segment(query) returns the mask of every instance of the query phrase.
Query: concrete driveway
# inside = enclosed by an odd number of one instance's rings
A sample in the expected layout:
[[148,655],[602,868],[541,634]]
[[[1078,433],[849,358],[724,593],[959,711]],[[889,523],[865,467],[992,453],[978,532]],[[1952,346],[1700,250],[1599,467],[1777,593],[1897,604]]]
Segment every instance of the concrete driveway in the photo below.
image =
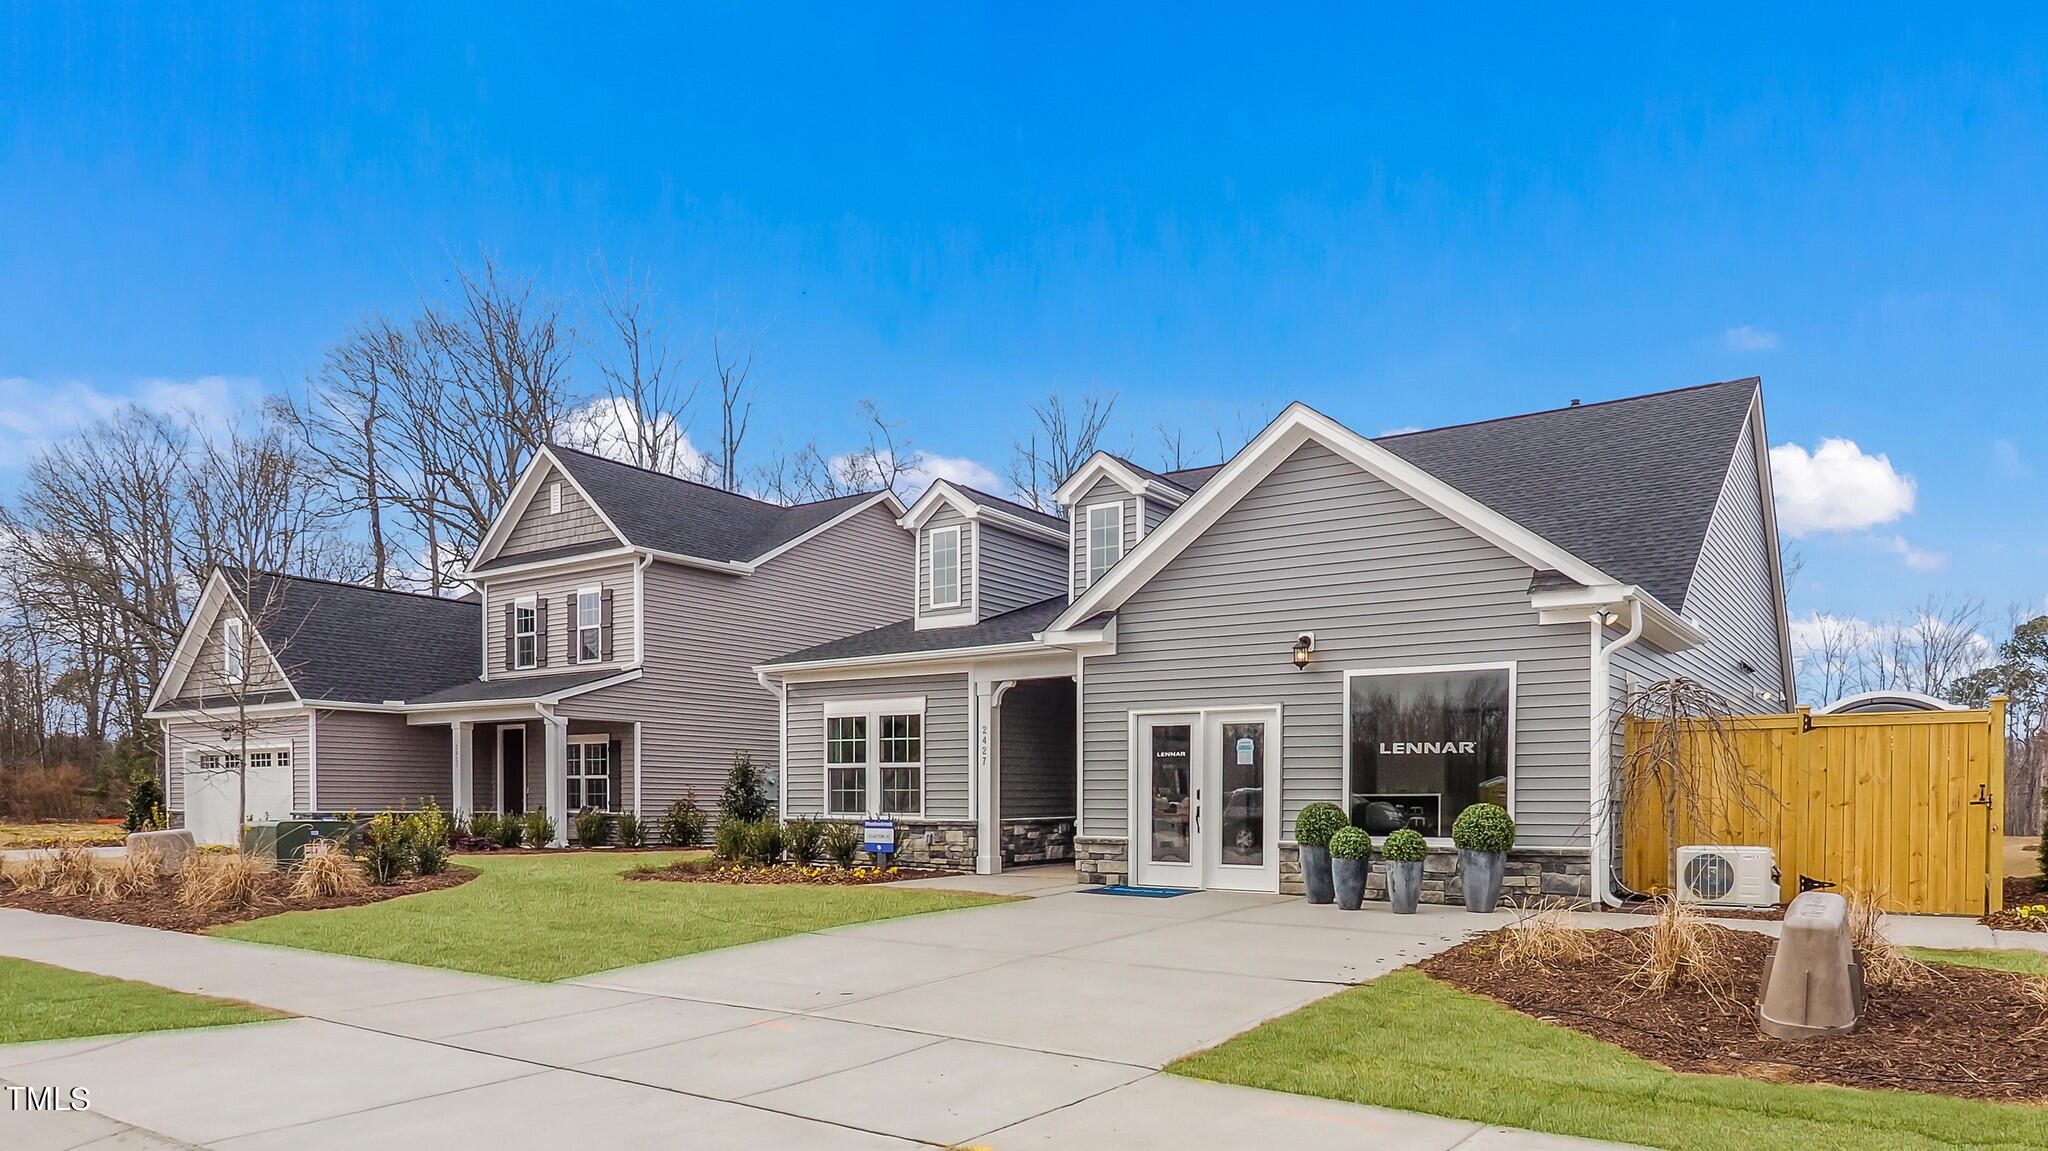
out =
[[593,975],[565,984],[529,984],[0,910],[0,952],[276,1006],[307,1018],[233,1028],[0,1048],[0,1081],[93,1090],[94,1115],[53,1116],[0,1111],[0,1147],[69,1149],[118,1135],[121,1145],[312,1149],[484,1139],[496,1148],[606,1146],[865,1148],[922,1146],[1186,1148],[1313,1144],[1341,1149],[1564,1148],[1577,1142],[1422,1116],[1159,1076],[1162,1064],[1340,989],[1444,948],[1492,921],[1443,908],[1398,918],[1381,907],[1351,914],[1270,895],[1207,892],[1160,900],[1085,894],[1048,883],[1030,901],[886,921]]

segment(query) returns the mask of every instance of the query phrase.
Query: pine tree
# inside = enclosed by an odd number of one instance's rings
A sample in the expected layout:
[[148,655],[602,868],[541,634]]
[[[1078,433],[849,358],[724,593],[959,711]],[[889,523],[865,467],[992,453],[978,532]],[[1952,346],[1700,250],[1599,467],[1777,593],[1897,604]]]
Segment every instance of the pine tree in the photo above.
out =
[[155,771],[148,768],[140,768],[131,775],[128,803],[124,820],[124,830],[132,832],[156,829],[156,821],[165,801],[161,782]]

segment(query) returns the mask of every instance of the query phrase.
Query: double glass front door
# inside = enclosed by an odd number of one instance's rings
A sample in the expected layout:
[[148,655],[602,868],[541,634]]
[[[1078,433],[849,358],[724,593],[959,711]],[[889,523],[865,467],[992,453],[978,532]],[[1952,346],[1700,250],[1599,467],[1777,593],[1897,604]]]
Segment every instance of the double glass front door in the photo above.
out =
[[1137,882],[1147,885],[1277,890],[1277,716],[1270,709],[1146,716],[1139,721],[1139,807],[1136,834]]

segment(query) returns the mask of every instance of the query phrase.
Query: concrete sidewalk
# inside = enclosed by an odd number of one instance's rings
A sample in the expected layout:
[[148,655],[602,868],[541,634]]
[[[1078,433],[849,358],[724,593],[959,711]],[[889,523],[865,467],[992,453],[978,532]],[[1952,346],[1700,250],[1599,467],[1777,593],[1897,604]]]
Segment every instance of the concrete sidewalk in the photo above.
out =
[[1313,1143],[1334,1149],[1564,1148],[1577,1142],[1418,1115],[1181,1080],[1157,1074],[1163,1062],[1449,945],[1493,921],[1439,908],[1415,917],[1338,912],[1275,896],[1206,892],[1170,900],[1124,899],[1043,887],[1044,898],[803,935],[554,984],[533,984],[0,909],[0,953],[248,1001],[306,1016],[270,1024],[0,1047],[0,1082],[93,1090],[92,1115],[0,1114],[0,1147],[38,1149],[95,1145],[313,1149],[485,1139],[497,1148],[539,1148],[594,1141],[613,1146],[868,1148],[919,1146],[1201,1148]]

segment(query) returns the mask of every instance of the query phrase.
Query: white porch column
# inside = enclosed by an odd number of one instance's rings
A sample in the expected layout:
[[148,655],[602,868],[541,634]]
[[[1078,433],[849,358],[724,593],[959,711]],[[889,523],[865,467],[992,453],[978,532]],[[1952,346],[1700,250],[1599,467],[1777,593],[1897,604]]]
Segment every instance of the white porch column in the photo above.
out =
[[556,830],[551,846],[561,847],[567,845],[568,819],[566,785],[566,765],[568,738],[568,721],[562,717],[549,715],[544,717],[545,809]]
[[971,779],[972,807],[977,827],[976,874],[997,874],[1001,869],[998,740],[1001,696],[1012,680],[978,680],[974,682],[973,709],[973,758]]
[[474,813],[473,721],[458,720],[451,723],[451,751],[452,774],[451,806],[456,819],[467,821]]

